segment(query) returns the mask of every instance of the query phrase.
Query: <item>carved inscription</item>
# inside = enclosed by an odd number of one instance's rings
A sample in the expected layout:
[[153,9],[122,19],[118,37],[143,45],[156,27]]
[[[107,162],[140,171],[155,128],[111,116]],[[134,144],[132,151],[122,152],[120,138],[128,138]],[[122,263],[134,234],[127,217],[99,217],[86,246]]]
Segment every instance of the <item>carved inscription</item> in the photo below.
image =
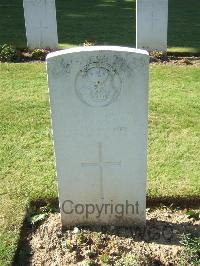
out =
[[117,162],[113,162],[109,161],[110,162],[105,162],[103,161],[102,150],[102,143],[98,143],[98,162],[82,162],[81,165],[83,167],[97,167],[99,168],[100,184],[100,198],[103,199],[104,199],[103,186],[103,171],[104,167],[113,166],[121,166],[121,161]]
[[76,92],[79,99],[86,104],[90,106],[97,107],[101,107],[106,106],[116,101],[116,100],[120,94],[121,90],[121,80],[119,75],[116,69],[114,69],[108,64],[100,62],[95,62],[87,65],[80,70],[76,78],[75,85]]

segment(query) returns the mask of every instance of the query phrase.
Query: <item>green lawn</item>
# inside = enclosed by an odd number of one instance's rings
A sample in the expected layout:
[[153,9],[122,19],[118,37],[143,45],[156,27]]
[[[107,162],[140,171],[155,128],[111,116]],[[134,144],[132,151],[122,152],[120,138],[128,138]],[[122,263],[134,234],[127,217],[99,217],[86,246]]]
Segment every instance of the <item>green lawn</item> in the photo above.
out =
[[0,64],[0,102],[0,130],[1,134],[0,155],[0,199],[1,203],[0,226],[0,265],[4,265],[6,261],[11,259],[16,247],[16,243],[20,226],[25,212],[25,207],[30,200],[45,197],[56,197],[56,188],[54,180],[53,154],[51,144],[50,128],[46,77],[44,64],[38,64]]
[[[32,200],[44,198],[53,198],[57,196],[53,158],[47,86],[45,67],[43,63],[25,63],[23,64],[0,64],[0,130],[1,134],[0,151],[0,198],[1,202],[0,225],[0,265],[8,265],[15,251],[19,236],[20,227],[25,214],[25,209]],[[164,66],[150,66],[149,138],[148,177],[148,195],[153,197],[176,196],[185,196],[192,197],[200,195],[199,175],[200,145],[199,138],[200,126],[199,122],[200,112],[200,69],[192,66],[188,67]]]
[[149,147],[148,170],[148,194],[153,197],[166,196],[193,196],[200,196],[200,169],[199,165],[200,157],[200,125],[199,121],[200,113],[200,68],[190,67],[174,67],[155,66],[151,68],[150,96],[149,117]]
[[[95,42],[98,44],[104,44],[121,45],[135,47],[135,0],[75,0],[71,1],[63,0],[56,0],[58,28],[59,41],[61,47],[68,47],[80,45],[86,40]],[[191,52],[200,52],[200,23],[199,19],[200,1],[196,0],[169,0],[169,19],[168,42],[168,51]],[[26,47],[25,29],[23,13],[22,0],[0,0],[0,16],[1,20],[0,29],[0,43],[11,43],[19,47]]]

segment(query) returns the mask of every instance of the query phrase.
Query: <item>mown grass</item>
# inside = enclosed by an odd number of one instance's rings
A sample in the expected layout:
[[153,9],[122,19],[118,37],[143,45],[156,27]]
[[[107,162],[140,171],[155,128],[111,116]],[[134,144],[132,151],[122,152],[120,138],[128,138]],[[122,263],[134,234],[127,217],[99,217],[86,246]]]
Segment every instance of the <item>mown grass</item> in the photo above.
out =
[[165,196],[191,195],[196,196],[200,195],[200,179],[199,181],[200,171],[199,163],[200,155],[200,123],[198,122],[200,115],[200,104],[199,100],[200,94],[200,69],[192,67],[167,67],[153,66],[151,70],[149,118],[149,165],[148,170],[149,178],[148,195],[157,197],[167,195]]
[[0,94],[1,102],[0,107],[1,119],[0,130],[1,134],[0,163],[1,171],[0,186],[0,194],[1,206],[0,223],[1,227],[0,232],[0,266],[2,258],[2,265],[10,260],[15,251],[20,226],[24,216],[26,206],[30,200],[37,199],[43,197],[56,197],[56,187],[54,177],[53,155],[51,143],[49,114],[48,107],[47,84],[44,64],[36,64],[0,64]]
[[[69,47],[83,44],[85,40],[95,42],[98,44],[121,45],[135,47],[135,0],[85,0],[87,1],[77,0],[70,1],[62,0],[56,0],[57,12],[58,32],[60,47]],[[200,1],[194,0],[169,0],[169,14],[168,47],[169,51],[182,52],[200,52],[200,24],[199,19]],[[16,46],[21,47],[26,47],[26,42],[23,9],[22,0],[0,0],[0,16],[1,20],[0,27],[0,43],[11,43]]]
[[[26,63],[22,64],[0,64],[0,130],[1,134],[0,151],[0,199],[1,203],[0,222],[0,265],[9,265],[16,250],[16,245],[18,241],[20,228],[25,214],[26,206],[33,200],[44,198],[55,198],[57,194],[53,158],[47,86],[45,67],[43,63]],[[176,196],[185,196],[192,197],[200,195],[199,175],[200,145],[199,138],[200,126],[199,122],[200,112],[199,100],[200,96],[200,69],[195,67],[157,66],[151,66],[150,71],[149,131],[148,181],[148,195],[153,197]]]

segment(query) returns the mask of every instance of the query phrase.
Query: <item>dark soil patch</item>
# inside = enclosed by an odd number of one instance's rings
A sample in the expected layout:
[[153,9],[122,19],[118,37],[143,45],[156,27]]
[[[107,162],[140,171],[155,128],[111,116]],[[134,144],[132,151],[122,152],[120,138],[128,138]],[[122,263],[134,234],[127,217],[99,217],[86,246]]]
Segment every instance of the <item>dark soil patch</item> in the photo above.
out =
[[[151,64],[168,65],[174,65],[183,66],[187,65],[189,66],[193,65],[199,67],[200,65],[200,56],[199,54],[193,55],[174,53],[166,53],[155,51],[151,52],[150,53],[150,62]],[[16,51],[16,57],[14,61],[14,62],[21,63],[26,62],[45,61],[47,54],[51,52],[54,52],[54,50],[46,49],[38,49],[30,50],[26,48],[27,49],[15,49]],[[92,44],[88,43],[87,43],[82,46],[89,46]]]
[[183,57],[167,56],[162,58],[158,58],[153,56],[150,56],[150,63],[154,65],[168,65],[185,66],[193,66],[200,67],[200,57]]

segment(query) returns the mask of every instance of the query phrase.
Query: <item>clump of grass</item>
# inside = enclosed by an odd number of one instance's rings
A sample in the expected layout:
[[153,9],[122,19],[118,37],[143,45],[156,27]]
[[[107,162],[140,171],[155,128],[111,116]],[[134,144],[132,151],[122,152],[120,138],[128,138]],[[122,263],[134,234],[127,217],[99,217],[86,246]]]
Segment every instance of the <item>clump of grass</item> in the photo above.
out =
[[189,219],[199,220],[200,218],[200,212],[192,210],[188,210],[186,213]]

